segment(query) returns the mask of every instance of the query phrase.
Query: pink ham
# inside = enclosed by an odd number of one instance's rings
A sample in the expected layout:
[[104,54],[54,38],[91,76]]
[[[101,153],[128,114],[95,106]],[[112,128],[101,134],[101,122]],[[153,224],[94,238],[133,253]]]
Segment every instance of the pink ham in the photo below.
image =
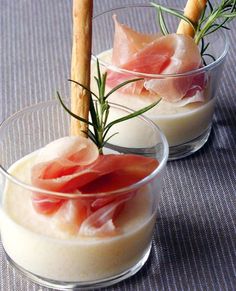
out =
[[61,207],[55,213],[53,217],[53,219],[54,225],[62,231],[70,234],[73,235],[77,234],[83,221],[87,219],[92,213],[90,205],[91,203],[89,199],[68,199],[70,200],[65,200]]
[[[138,43],[139,35],[141,39],[145,36],[134,31],[120,23],[115,19],[115,35],[112,60],[114,65],[123,70],[123,73],[116,71],[108,71],[108,78],[107,83],[109,87],[113,87],[121,82],[132,79],[136,76],[135,72],[146,74],[179,74],[188,72],[199,68],[202,62],[200,52],[193,39],[188,36],[177,34],[170,34],[166,36],[158,37],[148,37],[146,42],[142,42],[136,50],[137,43],[129,40],[133,34]],[[129,84],[119,91],[126,93],[140,95],[146,95],[148,94],[160,96],[164,99],[171,102],[176,102],[189,95],[189,92],[196,92],[195,88],[202,89],[202,83],[191,76],[175,78],[153,77],[147,78],[146,76],[144,80]],[[132,74],[126,71],[132,71]]]
[[[157,164],[156,160],[153,159],[135,155],[100,155],[94,162],[87,165],[81,165],[75,162],[60,158],[48,162],[36,164],[32,169],[32,184],[37,187],[45,190],[68,193],[69,192],[79,191],[83,193],[98,193],[116,190],[130,185],[142,179],[150,173],[156,168]],[[126,179],[122,179],[122,177],[126,177]],[[107,177],[110,179],[106,181]]]
[[[104,232],[104,233],[113,232],[112,224],[116,216],[122,211],[124,204],[123,202],[132,198],[136,192],[129,190],[125,190],[116,195],[110,195],[109,192],[122,189],[138,182],[154,171],[159,163],[154,159],[136,155],[96,155],[93,151],[98,149],[91,143],[86,143],[86,147],[80,147],[80,142],[84,143],[84,138],[80,137],[74,141],[78,143],[78,147],[72,146],[67,140],[62,142],[69,148],[63,147],[63,157],[58,157],[53,160],[46,160],[44,153],[44,149],[41,154],[44,158],[44,162],[36,164],[32,169],[32,182],[33,186],[50,191],[52,191],[75,194],[80,194],[80,198],[70,199],[64,199],[57,196],[38,193],[34,193],[32,199],[33,206],[37,212],[56,216],[62,229],[67,229],[71,234],[83,224],[86,229],[90,226],[82,223],[88,219],[88,223],[96,217],[95,213],[99,213],[105,211],[107,220],[103,224],[98,226],[91,225],[92,228],[100,228],[99,233]],[[55,144],[61,144],[60,140],[54,144],[55,148],[54,154],[57,150]],[[92,194],[91,197],[87,196],[83,196],[83,194]],[[50,144],[44,148],[48,149],[52,146]],[[95,195],[103,193],[102,197]],[[83,155],[79,155],[82,148]],[[109,211],[110,206],[114,211]],[[70,152],[68,148],[74,149]],[[87,164],[85,157],[87,157]]]
[[114,217],[116,216],[116,212],[119,211],[120,206],[122,206],[128,199],[129,201],[129,197],[126,197],[126,198],[110,203],[102,207],[97,210],[91,215],[86,219],[85,219],[81,225],[79,232],[80,235],[93,236],[101,236],[112,235],[117,234],[118,231],[114,223]]
[[98,150],[95,144],[89,139],[82,138],[78,136],[66,136],[51,142],[39,151],[38,158],[38,162],[46,162],[60,158],[64,158],[70,161],[75,162],[79,162],[81,166],[84,164],[88,164],[96,160],[99,154]]
[[[32,167],[31,176],[31,181],[34,186],[46,190],[60,192],[65,192],[72,191],[74,183],[78,184],[78,179],[81,184],[85,184],[92,179],[95,174],[93,173],[76,173],[79,164],[83,166],[91,163],[97,159],[99,155],[97,147],[88,139],[80,137],[63,137],[48,144],[40,151],[38,157],[39,163]],[[65,202],[59,198],[55,198],[55,196],[38,193],[34,193],[32,200],[34,207],[39,213],[50,214],[58,210],[58,208]],[[83,178],[78,178],[79,175]]]
[[119,66],[127,62],[133,55],[139,51],[148,44],[156,39],[157,39],[158,35],[146,34],[140,33],[135,31],[127,26],[123,24],[120,24],[117,20],[117,16],[113,14],[113,18],[115,25],[115,31],[113,47],[112,63],[116,65],[117,66]]

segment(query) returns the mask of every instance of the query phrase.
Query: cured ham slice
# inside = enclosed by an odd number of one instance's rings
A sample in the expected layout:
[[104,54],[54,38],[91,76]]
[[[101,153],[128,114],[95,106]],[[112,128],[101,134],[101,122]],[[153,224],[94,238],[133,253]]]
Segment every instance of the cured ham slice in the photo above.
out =
[[[94,162],[87,165],[82,165],[61,158],[47,162],[35,165],[32,169],[32,184],[39,188],[51,191],[67,193],[72,193],[75,191],[79,191],[82,193],[98,193],[117,190],[123,187],[126,187],[144,178],[156,168],[157,164],[156,160],[153,159],[135,155],[100,155]],[[125,180],[121,178],[125,176]]]
[[58,210],[60,208],[64,201],[62,199],[53,197],[51,194],[51,196],[38,193],[34,193],[32,197],[32,201],[34,208],[38,213],[45,214],[51,214]]
[[[199,50],[193,39],[189,36],[177,34],[169,34],[165,36],[152,38],[149,35],[146,42],[142,42],[136,50],[137,45],[135,41],[130,41],[133,35],[135,40],[144,39],[144,35],[132,30],[121,24],[115,19],[115,35],[112,60],[113,64],[123,71],[108,71],[107,85],[112,87],[136,76],[136,72],[145,74],[162,75],[154,78],[153,76],[145,77],[143,81],[138,81],[138,83],[132,83],[119,90],[122,92],[139,95],[147,95],[147,93],[161,97],[170,102],[176,102],[187,96],[197,88],[201,90],[202,83],[198,79],[191,76],[175,77],[165,77],[165,75],[173,74],[173,75],[185,73],[199,68],[202,62]],[[131,71],[133,76],[128,72]]]
[[66,232],[72,235],[73,235],[77,234],[82,223],[86,218],[90,216],[92,212],[90,208],[90,201],[87,199],[70,199],[65,201],[64,201],[63,205],[58,210],[53,217],[53,222],[55,226],[64,232]]
[[81,235],[92,236],[96,236],[113,235],[117,233],[117,230],[114,224],[114,219],[113,219],[116,213],[116,212],[123,203],[129,199],[130,198],[124,198],[124,199],[110,203],[100,208],[91,215],[86,219],[83,222],[80,228],[79,234]]
[[148,44],[156,39],[159,35],[144,34],[142,33],[137,32],[127,26],[128,25],[120,24],[117,20],[117,16],[113,14],[113,18],[115,25],[115,33],[113,47],[112,63],[116,65],[117,66],[119,66],[125,63],[136,53]]
[[[99,154],[96,146],[88,139],[79,137],[64,137],[56,140],[50,143],[40,150],[38,157],[38,161],[41,161],[33,167],[31,173],[31,181],[34,186],[42,189],[51,191],[62,192],[70,191],[73,183],[77,183],[79,174],[81,176],[80,183],[86,183],[93,175],[93,173],[84,175],[84,173],[75,173],[76,169],[78,169],[78,164],[81,165],[89,164],[96,160]],[[51,195],[46,195],[39,193],[34,193],[32,200],[34,207],[39,213],[50,214],[56,211],[60,208],[64,201],[61,199]]]
[[74,162],[78,162],[82,165],[83,164],[88,164],[96,160],[99,154],[96,146],[91,140],[82,138],[79,136],[66,136],[51,142],[41,149],[38,155],[38,162],[45,162],[59,158],[64,158]]
[[[125,202],[133,197],[136,192],[127,188],[143,179],[156,169],[158,163],[155,159],[136,155],[123,155],[117,154],[99,155],[95,153],[99,150],[92,142],[87,142],[87,138],[79,137],[70,142],[71,136],[54,142],[46,146],[40,153],[44,161],[34,165],[31,172],[32,176],[31,180],[33,185],[41,189],[50,191],[74,194],[76,199],[65,199],[58,196],[36,192],[32,195],[32,202],[36,211],[42,214],[53,215],[62,229],[64,229],[70,233],[74,233],[83,225],[84,233],[113,233],[113,223],[115,218],[122,210]],[[104,218],[101,225],[94,222],[102,212]],[[57,145],[63,146],[62,151],[62,158],[57,152]],[[49,149],[53,152],[55,159],[50,159],[53,155],[48,154]],[[119,190],[119,193],[111,195],[109,192]],[[80,194],[80,198],[76,197],[76,194]],[[94,228],[98,228],[95,232]]]
[[[165,74],[179,74],[191,71],[200,67],[201,63],[201,56],[199,52],[198,48],[191,37],[183,35],[174,34],[170,34],[159,39],[159,40],[156,44],[156,48],[160,47],[161,43],[163,46],[163,50],[167,50],[170,54],[166,63],[163,63],[163,66],[158,73]],[[171,102],[175,102],[181,100],[191,88],[194,85],[192,76],[158,78],[147,80],[145,81],[144,85],[146,89],[155,93],[162,97],[162,98]],[[157,53],[160,54],[157,48]]]
[[81,166],[78,164],[69,161],[65,159],[59,159],[47,162],[38,164],[32,168],[32,184],[37,187],[43,189],[51,191],[68,193],[80,188],[98,177],[100,173],[96,169],[90,168],[90,169],[85,166]]

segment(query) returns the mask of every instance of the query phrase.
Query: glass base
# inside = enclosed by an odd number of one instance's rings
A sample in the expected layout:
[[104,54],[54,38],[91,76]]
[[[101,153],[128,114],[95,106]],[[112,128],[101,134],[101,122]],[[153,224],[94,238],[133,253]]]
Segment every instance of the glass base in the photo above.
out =
[[211,124],[201,135],[194,139],[190,141],[180,145],[169,147],[169,154],[168,161],[180,159],[188,156],[194,153],[200,149],[207,141],[210,135],[210,134],[212,126]]
[[147,261],[151,251],[151,243],[146,252],[139,262],[135,265],[129,269],[117,275],[99,280],[94,281],[78,282],[68,282],[52,280],[38,276],[28,271],[21,267],[12,260],[5,251],[8,262],[15,268],[23,275],[33,282],[45,287],[60,290],[88,290],[98,288],[106,287],[115,284],[132,276],[138,272],[143,266]]

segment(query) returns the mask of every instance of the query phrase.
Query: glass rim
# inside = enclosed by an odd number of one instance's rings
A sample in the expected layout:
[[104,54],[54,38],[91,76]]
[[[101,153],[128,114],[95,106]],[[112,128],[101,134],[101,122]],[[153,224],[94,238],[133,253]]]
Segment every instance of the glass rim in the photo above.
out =
[[[168,143],[166,137],[157,125],[150,119],[143,115],[136,116],[143,120],[151,125],[156,134],[159,134],[161,143],[163,144],[163,154],[160,161],[158,160],[159,163],[157,168],[149,175],[143,179],[132,185],[115,190],[106,192],[98,193],[85,193],[87,194],[79,193],[74,193],[74,194],[45,190],[47,189],[42,189],[29,184],[22,181],[11,174],[2,166],[0,160],[0,172],[6,179],[23,188],[29,191],[47,195],[50,195],[54,197],[59,197],[63,199],[68,199],[89,198],[96,196],[97,198],[106,196],[122,194],[126,192],[130,192],[139,188],[145,185],[161,172],[165,165],[168,159],[169,149]],[[35,110],[39,107],[43,107],[51,105],[58,101],[54,100],[49,100],[38,103],[34,105],[28,106],[16,112],[12,115],[4,120],[0,125],[0,132],[7,123],[17,116],[31,109]],[[124,106],[110,102],[109,103],[111,106],[130,112],[134,112],[134,110]]]
[[[92,54],[92,60],[97,61],[95,60],[99,60],[99,63],[104,66],[108,69],[116,72],[125,74],[134,75],[138,77],[159,78],[157,79],[174,78],[190,76],[202,73],[213,69],[223,62],[228,52],[229,48],[229,42],[225,32],[221,30],[220,34],[225,44],[224,49],[220,56],[212,62],[205,66],[201,67],[197,69],[191,70],[187,72],[182,73],[170,74],[150,74],[139,72],[123,69],[109,63],[100,59],[97,55]],[[155,7],[147,4],[131,4],[123,6],[122,6],[107,10],[100,13],[94,16],[93,17],[93,21],[94,20],[105,14],[115,11],[130,8],[140,8],[142,7],[147,8],[151,8],[155,9]],[[171,7],[179,11],[184,11],[179,8]]]

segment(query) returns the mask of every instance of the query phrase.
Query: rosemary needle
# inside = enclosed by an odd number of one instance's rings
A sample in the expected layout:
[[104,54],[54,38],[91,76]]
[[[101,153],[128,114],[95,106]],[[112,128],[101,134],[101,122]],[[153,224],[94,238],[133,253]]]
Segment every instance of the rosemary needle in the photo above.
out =
[[219,4],[213,5],[211,1],[208,0],[207,4],[203,11],[198,23],[194,26],[190,19],[185,16],[178,10],[172,8],[168,8],[161,5],[155,3],[151,3],[157,10],[158,21],[160,28],[161,32],[165,35],[167,34],[168,30],[164,17],[163,12],[167,13],[184,20],[189,23],[193,27],[195,31],[195,35],[194,40],[197,45],[201,43],[201,54],[204,62],[204,56],[211,57],[214,61],[214,56],[206,52],[210,44],[205,42],[204,38],[220,29],[224,29],[228,30],[230,29],[226,25],[236,17],[236,0],[224,0]]
[[141,109],[122,117],[112,121],[108,123],[108,118],[110,111],[110,106],[108,101],[108,97],[122,87],[130,83],[138,81],[143,80],[142,78],[128,80],[118,85],[112,89],[106,95],[105,92],[107,73],[101,74],[99,62],[97,59],[97,77],[94,77],[97,85],[98,90],[98,94],[95,93],[81,84],[73,80],[68,80],[73,82],[82,87],[90,93],[90,112],[91,122],[75,114],[68,109],[64,103],[58,91],[57,96],[61,104],[66,111],[72,116],[82,122],[88,123],[89,127],[89,136],[98,147],[100,153],[103,154],[103,148],[107,141],[111,139],[114,134],[109,136],[109,130],[116,124],[138,116],[144,113],[152,108],[159,103],[161,99]]

